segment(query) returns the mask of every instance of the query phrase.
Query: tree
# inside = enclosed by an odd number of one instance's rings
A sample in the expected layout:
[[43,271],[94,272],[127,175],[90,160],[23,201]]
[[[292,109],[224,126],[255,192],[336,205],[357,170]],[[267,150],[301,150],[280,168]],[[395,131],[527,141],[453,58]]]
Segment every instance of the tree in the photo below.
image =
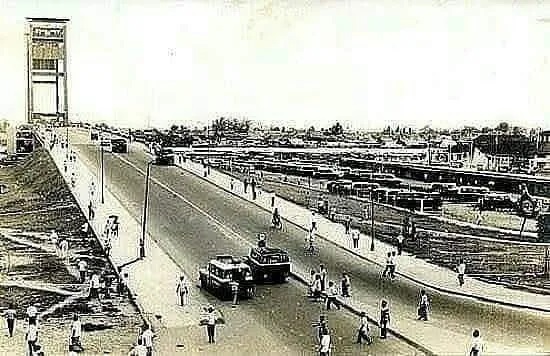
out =
[[509,124],[506,122],[500,122],[496,128],[496,129],[502,132],[508,132],[509,128]]
[[343,132],[343,128],[339,122],[336,122],[334,125],[329,128],[330,133],[333,135],[341,135]]

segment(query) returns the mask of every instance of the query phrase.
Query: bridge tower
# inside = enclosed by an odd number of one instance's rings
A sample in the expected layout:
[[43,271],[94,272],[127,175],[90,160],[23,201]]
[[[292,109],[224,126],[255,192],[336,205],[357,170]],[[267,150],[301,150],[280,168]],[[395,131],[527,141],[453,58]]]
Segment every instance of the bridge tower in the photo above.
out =
[[[41,18],[27,17],[26,47],[27,59],[27,87],[26,110],[26,121],[30,124],[42,122],[58,126],[68,126],[68,99],[67,76],[67,53],[66,40],[68,19],[52,18]],[[46,108],[42,107],[37,111],[35,92],[40,87],[40,94],[45,95],[50,99],[55,95],[55,108],[50,105]],[[53,100],[46,101],[51,104]]]

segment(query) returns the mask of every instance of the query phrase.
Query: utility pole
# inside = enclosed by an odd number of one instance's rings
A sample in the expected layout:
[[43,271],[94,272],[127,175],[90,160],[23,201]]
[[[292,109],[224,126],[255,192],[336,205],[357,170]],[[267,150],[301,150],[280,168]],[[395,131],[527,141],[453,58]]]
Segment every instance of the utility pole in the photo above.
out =
[[101,178],[101,203],[104,204],[104,151],[100,141],[100,154]]
[[373,192],[373,188],[372,185],[370,191],[371,211],[371,240],[370,251],[374,251],[375,250],[374,241],[375,236],[374,223],[374,207]]
[[142,229],[140,238],[139,243],[139,254],[140,258],[145,258],[145,245],[146,225],[148,206],[149,187],[150,171],[153,161],[149,161],[147,165],[146,173],[145,188],[145,193],[143,213],[142,220]]

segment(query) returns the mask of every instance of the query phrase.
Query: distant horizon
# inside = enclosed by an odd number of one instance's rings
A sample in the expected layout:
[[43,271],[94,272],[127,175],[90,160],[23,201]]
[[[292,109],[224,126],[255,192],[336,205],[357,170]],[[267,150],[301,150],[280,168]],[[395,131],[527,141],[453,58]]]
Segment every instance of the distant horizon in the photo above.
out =
[[[5,50],[0,57],[0,117],[15,123],[23,123],[25,115],[25,16],[70,18],[68,30],[69,120],[103,122],[131,127],[168,127],[173,124],[204,125],[220,116],[246,117],[267,126],[328,127],[337,121],[356,130],[378,130],[388,126],[452,128],[458,125],[494,127],[504,121],[513,126],[550,129],[550,101],[548,97],[550,78],[550,3],[481,1],[474,4],[420,0],[416,2],[337,1],[283,2],[264,1],[206,2],[197,0],[181,1],[169,0],[153,3],[120,0],[105,2],[54,0],[37,1],[4,1],[0,6],[0,44]],[[37,111],[52,106],[52,96],[38,89],[35,94]]]

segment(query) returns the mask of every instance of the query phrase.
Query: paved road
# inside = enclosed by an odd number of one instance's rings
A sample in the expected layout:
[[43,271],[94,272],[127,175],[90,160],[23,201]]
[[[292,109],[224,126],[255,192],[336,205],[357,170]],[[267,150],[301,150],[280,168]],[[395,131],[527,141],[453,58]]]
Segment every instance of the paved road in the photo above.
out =
[[[429,325],[442,330],[440,335],[432,333],[427,338],[434,338],[434,342],[440,343],[442,336],[453,335],[451,351],[459,349],[466,343],[473,328],[480,328],[486,340],[515,350],[532,353],[550,350],[550,318],[546,316],[432,293],[433,312]],[[269,240],[289,251],[295,264],[309,268],[316,268],[321,261],[327,265],[331,279],[337,279],[344,270],[351,274],[354,293],[359,294],[374,305],[383,297],[389,297],[395,318],[414,318],[419,287],[406,281],[399,280],[392,283],[380,284],[379,269],[325,242],[320,242],[321,254],[316,257],[303,256],[303,231],[290,225],[280,232],[270,232]],[[196,265],[215,254],[226,251],[245,254],[247,249],[243,244],[226,238],[217,226],[186,204],[153,183],[151,193],[151,220],[150,230],[164,247],[182,258],[191,258]],[[250,241],[255,241],[256,232],[265,231],[271,217],[253,205],[220,190],[198,178],[179,169],[167,167],[153,167],[152,176],[172,188],[216,219]],[[282,333],[299,338],[300,333],[311,335],[309,323],[315,316],[310,317],[293,326],[299,331],[294,335],[288,328],[288,318],[292,318],[299,311],[318,315],[318,307],[309,305],[302,297],[304,291],[291,285],[261,289],[261,293],[268,293],[250,303],[251,317],[261,323],[270,322]],[[123,196],[131,202],[131,209],[140,217],[143,192],[143,176],[122,159],[106,154],[107,181],[113,188],[116,196]],[[353,330],[354,320],[331,312],[330,319],[337,326],[336,335],[345,336],[338,347],[342,351]],[[130,154],[122,158],[144,171],[148,157],[139,150],[133,150]],[[81,146],[81,151],[92,160],[96,158],[96,147]],[[261,310],[268,305],[279,311],[268,320]],[[389,352],[393,346],[398,353],[403,344],[387,342],[384,352]],[[288,309],[296,303],[302,303],[297,310]],[[278,303],[285,304],[285,309],[279,307]]]
[[[248,253],[248,246],[243,240],[228,235],[225,227],[232,229],[247,241],[255,241],[256,232],[265,230],[266,222],[263,215],[256,216],[253,210],[200,180],[175,168],[153,166],[151,175],[189,200],[191,204],[156,184],[151,184],[148,229],[163,249],[187,271],[196,271],[200,265],[216,254],[225,253],[244,255]],[[267,329],[283,345],[287,345],[291,354],[314,354],[314,329],[311,324],[322,311],[319,304],[309,302],[305,296],[305,287],[294,281],[283,285],[259,286],[257,297],[240,305],[238,310],[240,320],[247,320],[242,330]],[[144,171],[149,158],[142,152],[132,149],[129,155],[118,156],[106,152],[104,156],[106,183],[113,193],[139,221],[141,216],[144,192],[144,177],[133,165]],[[365,350],[352,344],[358,320],[349,313],[335,311],[327,313],[335,345],[335,354],[359,354]],[[393,338],[383,342],[379,341],[368,349],[374,354],[418,354],[415,350],[404,342]],[[75,148],[83,161],[97,170],[99,155],[95,146],[79,144]],[[249,332],[237,333],[226,342],[248,342],[262,344],[261,336]],[[83,139],[83,135],[72,136],[72,143]],[[228,317],[228,328],[237,328]],[[200,206],[210,217],[197,210],[195,206]],[[318,263],[318,259],[308,262]],[[122,160],[129,160],[131,165]],[[215,210],[209,205],[216,205]],[[281,235],[281,239],[289,238]],[[216,221],[222,222],[222,227]]]

